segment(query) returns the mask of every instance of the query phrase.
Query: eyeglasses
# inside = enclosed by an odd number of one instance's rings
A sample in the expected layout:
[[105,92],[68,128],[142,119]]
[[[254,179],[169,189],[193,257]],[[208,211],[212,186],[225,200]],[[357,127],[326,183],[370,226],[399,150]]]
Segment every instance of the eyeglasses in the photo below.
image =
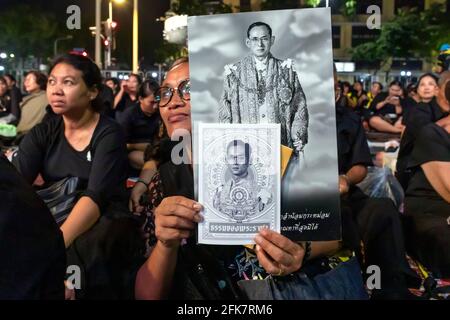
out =
[[269,37],[260,37],[262,38],[252,37],[254,38],[250,38],[250,41],[254,44],[259,44],[261,40],[263,43],[267,43],[271,40],[270,39]]
[[159,107],[164,107],[171,101],[175,90],[178,94],[182,101],[189,101],[190,99],[190,79],[186,79],[179,84],[177,88],[167,87],[163,87],[159,88],[155,95],[155,99],[156,101],[159,105]]

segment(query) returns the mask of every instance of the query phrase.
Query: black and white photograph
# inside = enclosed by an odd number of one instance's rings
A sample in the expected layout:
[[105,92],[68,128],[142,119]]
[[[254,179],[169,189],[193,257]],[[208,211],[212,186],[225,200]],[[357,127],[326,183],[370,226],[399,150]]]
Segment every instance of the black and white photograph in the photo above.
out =
[[[298,240],[335,240],[341,237],[335,114],[334,100],[332,42],[331,33],[331,16],[329,8],[303,9],[189,17],[188,27],[192,112],[194,127],[194,142],[198,139],[197,123],[254,124],[280,124],[280,142],[285,151],[281,158],[287,162],[281,183],[281,232],[290,238]],[[198,144],[194,143],[194,156],[198,156]]]
[[199,124],[200,151],[199,166],[199,200],[204,206],[204,222],[198,225],[198,242],[208,244],[236,245],[253,243],[253,238],[261,228],[267,228],[279,232],[280,222],[280,124]]

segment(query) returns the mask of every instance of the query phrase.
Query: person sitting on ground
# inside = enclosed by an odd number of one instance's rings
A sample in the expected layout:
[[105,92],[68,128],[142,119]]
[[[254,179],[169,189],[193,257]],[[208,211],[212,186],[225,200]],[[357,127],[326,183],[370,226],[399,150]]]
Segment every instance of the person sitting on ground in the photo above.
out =
[[132,106],[125,110],[118,121],[121,126],[124,129],[128,152],[128,157],[131,168],[138,170],[142,169],[144,162],[144,152],[153,139],[160,126],[160,118],[157,103],[155,99],[155,94],[159,87],[158,83],[153,80],[146,80],[140,87],[138,94],[139,103]]
[[407,244],[412,256],[416,258],[437,278],[450,278],[450,114],[450,80],[446,80],[446,104],[439,104],[447,115],[436,122],[428,124],[421,130],[411,156],[409,167],[413,172],[406,191],[405,206],[407,237]]
[[[14,114],[11,105],[11,97],[8,93],[8,89],[6,80],[2,77],[0,77],[0,124],[16,124],[18,119],[19,114]],[[15,111],[18,112],[17,108]]]
[[106,86],[110,87],[114,95],[114,97],[118,94],[119,90],[120,83],[119,82],[117,78],[111,77],[113,78],[106,78],[104,82]]
[[42,73],[38,71],[30,71],[26,76],[24,82],[25,91],[30,95],[24,97],[20,106],[21,112],[20,120],[17,126],[17,130],[18,136],[26,134],[29,131],[36,125],[41,122],[45,115],[48,102],[47,97],[45,92],[47,84],[47,77]]
[[96,64],[88,58],[80,55],[69,54],[57,58],[51,67],[47,90],[47,95],[52,109],[58,116],[34,127],[23,139],[13,161],[20,172],[31,185],[37,176],[41,175],[45,183],[44,187],[51,186],[69,177],[76,177],[80,180],[77,188],[81,193],[66,219],[61,222],[60,228],[63,234],[69,265],[78,265],[82,270],[82,287],[77,292],[78,298],[93,299],[108,299],[133,298],[132,288],[134,280],[135,265],[143,253],[143,246],[138,223],[132,217],[127,209],[126,174],[127,159],[125,143],[121,127],[113,120],[98,113],[103,104],[98,98],[98,89],[101,83],[101,74]]
[[[344,107],[340,102],[342,98],[338,87],[336,93],[336,111],[339,175],[339,189],[341,196],[341,210],[344,246],[358,252],[363,268],[373,265],[379,266],[381,271],[381,290],[372,290],[372,299],[408,299],[413,297],[409,292],[407,286],[407,279],[414,277],[414,273],[409,267],[407,262],[400,217],[398,212],[392,200],[384,198],[370,198],[361,191],[357,185],[367,177],[367,167],[373,165],[367,139],[359,117],[349,109]],[[360,247],[362,242],[364,250]]]
[[363,83],[359,81],[356,81],[353,85],[353,93],[357,100],[357,104],[355,109],[357,113],[361,115],[364,108],[368,101],[367,93],[364,89],[363,87]]
[[387,133],[396,133],[400,134],[404,128],[402,124],[402,100],[403,102],[402,94],[403,90],[400,81],[392,81],[389,86],[389,91],[386,93],[381,93],[372,101],[372,109],[373,115],[370,117],[369,122],[370,126],[377,131]]
[[445,98],[445,84],[450,78],[450,70],[441,74],[439,79],[437,88],[435,88],[435,79],[433,75],[429,74],[424,74],[419,80],[420,88],[417,89],[421,98],[422,102],[418,104],[410,114],[407,119],[406,127],[401,139],[399,152],[397,160],[396,171],[396,176],[405,191],[407,188],[411,173],[408,169],[408,165],[411,153],[414,148],[415,142],[422,128],[428,124],[433,123],[443,118],[446,114],[443,110],[447,110],[448,102]]
[[22,101],[22,95],[21,90],[17,87],[16,82],[16,80],[13,75],[9,74],[4,74],[4,78],[6,81],[8,88],[8,93],[11,98],[11,113],[16,117],[14,125],[18,123],[20,119],[20,104]]
[[140,76],[136,74],[131,74],[127,80],[122,80],[119,91],[114,99],[114,103],[113,108],[115,112],[115,119],[119,121],[123,112],[127,109],[133,105],[138,102],[138,94],[139,90],[142,80]]
[[[259,274],[288,275],[300,269],[305,262],[305,243],[296,243],[276,232],[269,230],[262,230],[256,237],[256,251],[245,255],[247,248],[240,246],[213,246],[197,245],[193,237],[197,223],[202,220],[201,213],[202,205],[193,200],[194,195],[192,166],[188,164],[174,165],[168,157],[167,162],[161,162],[157,173],[153,176],[148,193],[150,197],[149,226],[148,231],[152,248],[148,259],[139,270],[136,280],[135,292],[138,299],[192,298],[215,299],[221,298],[238,299],[242,297],[237,286],[237,281],[243,279],[251,279]],[[191,114],[189,76],[189,66],[187,58],[175,62],[169,70],[161,88],[159,106],[161,115],[169,136],[179,129],[191,131]],[[201,289],[198,281],[192,281],[191,275],[187,270],[186,264],[200,265],[207,274],[213,273],[217,270],[210,268],[211,264],[204,264],[205,259],[217,266],[222,266],[224,281],[220,282],[217,273],[206,292]],[[338,240],[328,242],[312,242],[311,247],[311,255],[306,260],[336,252],[340,246]],[[228,260],[238,264],[231,268]],[[242,261],[242,255],[248,257],[249,261]],[[166,151],[169,155],[171,150]]]

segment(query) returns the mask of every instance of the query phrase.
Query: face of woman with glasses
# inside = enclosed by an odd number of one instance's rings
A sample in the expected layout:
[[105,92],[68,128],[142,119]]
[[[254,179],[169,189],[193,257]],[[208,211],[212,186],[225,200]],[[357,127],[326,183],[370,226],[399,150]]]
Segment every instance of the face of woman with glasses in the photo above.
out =
[[185,62],[178,65],[168,72],[167,76],[156,95],[159,102],[159,106],[160,114],[168,131],[169,137],[173,134],[175,130],[180,129],[191,131],[191,113],[190,94],[189,71],[189,66],[187,62]]
[[269,55],[271,46],[273,45],[274,37],[271,37],[268,29],[264,26],[257,26],[250,29],[249,36],[246,40],[246,45],[251,51],[254,56],[261,59],[265,58]]

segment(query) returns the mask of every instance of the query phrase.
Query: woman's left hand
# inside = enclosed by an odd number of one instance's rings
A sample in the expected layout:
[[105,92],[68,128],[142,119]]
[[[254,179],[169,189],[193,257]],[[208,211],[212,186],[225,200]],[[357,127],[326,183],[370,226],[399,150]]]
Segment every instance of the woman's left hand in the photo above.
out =
[[256,252],[260,265],[270,274],[277,276],[287,275],[297,271],[301,268],[305,252],[303,247],[284,236],[278,233],[268,229],[262,229],[255,238],[256,245]]

